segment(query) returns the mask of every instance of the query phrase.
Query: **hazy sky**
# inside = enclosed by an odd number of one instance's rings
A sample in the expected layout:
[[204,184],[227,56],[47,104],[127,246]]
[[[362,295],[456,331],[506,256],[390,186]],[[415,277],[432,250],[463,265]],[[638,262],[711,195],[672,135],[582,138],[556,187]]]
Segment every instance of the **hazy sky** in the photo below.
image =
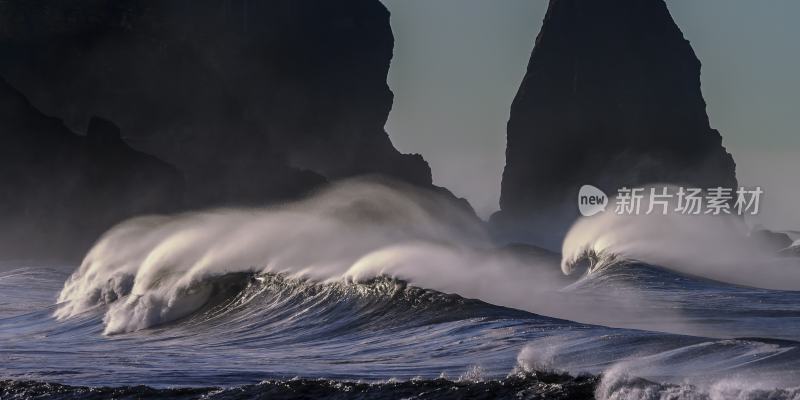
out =
[[[388,80],[397,97],[386,128],[400,151],[421,153],[431,165],[436,183],[468,198],[479,213],[485,216],[497,209],[502,169],[505,163],[505,128],[511,103],[522,78],[547,6],[546,0],[383,0],[392,13],[392,23],[396,38],[395,56]],[[702,76],[703,89],[712,125],[722,133],[725,145],[737,160],[739,180],[746,185],[761,185],[765,191],[762,218],[767,225],[777,228],[800,228],[800,143],[800,135],[797,128],[800,110],[800,26],[795,21],[800,12],[800,0],[667,0],[670,11],[703,63]]]

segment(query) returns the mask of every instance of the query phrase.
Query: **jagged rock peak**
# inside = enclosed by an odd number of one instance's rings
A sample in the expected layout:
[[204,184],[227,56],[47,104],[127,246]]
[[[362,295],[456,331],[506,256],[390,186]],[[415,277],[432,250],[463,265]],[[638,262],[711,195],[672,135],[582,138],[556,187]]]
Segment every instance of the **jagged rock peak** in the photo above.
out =
[[496,225],[504,225],[503,221],[526,221],[521,224],[533,224],[544,219],[553,231],[564,231],[577,215],[576,202],[578,189],[584,184],[591,184],[614,194],[619,187],[655,183],[669,183],[732,187],[736,186],[735,163],[722,145],[720,134],[710,126],[700,85],[701,64],[662,0],[551,0],[541,31],[537,38],[525,77],[513,102],[507,133],[507,162],[503,176],[500,213],[495,216]]

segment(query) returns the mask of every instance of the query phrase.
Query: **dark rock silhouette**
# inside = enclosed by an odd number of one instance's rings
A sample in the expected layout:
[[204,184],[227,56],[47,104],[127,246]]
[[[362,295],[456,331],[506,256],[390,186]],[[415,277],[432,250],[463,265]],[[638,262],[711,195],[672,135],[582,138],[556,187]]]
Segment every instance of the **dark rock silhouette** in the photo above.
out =
[[107,120],[92,117],[87,136],[79,136],[67,129],[60,120],[45,116],[31,105],[24,96],[0,78],[0,222],[0,255],[6,258],[78,257],[104,231],[122,219],[141,214],[171,212],[180,206],[183,181],[179,172],[173,167],[153,157],[131,149],[121,138],[119,128]]
[[187,203],[193,207],[235,204],[259,204],[303,192],[330,180],[364,174],[380,174],[424,187],[432,187],[430,169],[421,156],[399,154],[383,128],[394,99],[386,81],[394,47],[388,12],[379,0],[332,1],[328,0],[122,0],[110,2],[90,0],[54,1],[7,0],[0,7],[0,72],[47,113],[61,118],[75,130],[83,130],[91,115],[104,115],[119,125],[132,146],[178,166],[187,178]]
[[[551,247],[558,246],[563,235],[577,216],[577,193],[582,184],[593,184],[612,196],[621,188],[653,183],[689,184],[702,187],[736,187],[735,163],[722,145],[720,133],[710,127],[700,88],[700,62],[672,18],[663,0],[551,0],[542,29],[537,39],[526,74],[512,106],[507,138],[507,163],[503,176],[500,212],[493,216],[492,223],[500,240],[519,240],[538,241]],[[541,236],[542,230],[553,234]]]
[[[386,82],[394,45],[387,9],[377,0],[330,1],[326,0],[165,0],[71,1],[9,0],[0,2],[0,73],[46,114],[63,120],[66,127],[53,118],[45,136],[32,136],[12,146],[17,156],[3,161],[17,177],[3,182],[0,204],[7,216],[22,208],[28,211],[15,217],[14,224],[29,230],[43,229],[48,221],[75,214],[63,222],[61,237],[78,230],[86,238],[99,233],[97,228],[142,213],[224,206],[247,206],[271,204],[300,197],[331,181],[358,175],[379,175],[453,196],[446,190],[432,185],[430,168],[420,155],[403,155],[394,148],[384,128],[394,98]],[[154,185],[157,196],[143,206],[126,208],[116,200],[135,198],[136,185]],[[176,166],[186,179],[182,190],[175,182],[176,170],[128,148],[126,144]],[[22,124],[3,134],[18,141],[36,127]],[[145,168],[156,183],[122,174]],[[13,110],[4,108],[6,124],[21,123]],[[80,225],[90,209],[101,215],[87,226]],[[58,202],[58,209],[49,209],[52,197],[75,197]],[[44,233],[31,231],[18,236],[32,238]],[[69,131],[87,131],[86,137],[78,137]],[[91,118],[99,114],[114,122]],[[470,208],[464,199],[456,204]]]

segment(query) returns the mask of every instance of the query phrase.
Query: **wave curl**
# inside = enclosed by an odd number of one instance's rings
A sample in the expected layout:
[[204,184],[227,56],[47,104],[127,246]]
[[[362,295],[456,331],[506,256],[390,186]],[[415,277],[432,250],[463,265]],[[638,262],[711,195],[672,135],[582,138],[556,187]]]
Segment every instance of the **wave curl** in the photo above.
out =
[[408,281],[419,286],[518,308],[530,308],[538,292],[533,287],[554,288],[548,274],[508,255],[495,252],[480,220],[436,194],[399,185],[362,181],[351,181],[338,184],[306,200],[278,207],[258,209],[227,209],[178,215],[137,218],[120,224],[104,235],[90,251],[77,271],[69,278],[59,296],[60,305],[55,314],[61,320],[100,306],[107,306],[104,322],[106,334],[129,332],[151,327],[187,316],[208,302],[215,290],[216,277],[239,273],[281,274],[289,278],[322,282],[344,281],[360,282],[384,275]]

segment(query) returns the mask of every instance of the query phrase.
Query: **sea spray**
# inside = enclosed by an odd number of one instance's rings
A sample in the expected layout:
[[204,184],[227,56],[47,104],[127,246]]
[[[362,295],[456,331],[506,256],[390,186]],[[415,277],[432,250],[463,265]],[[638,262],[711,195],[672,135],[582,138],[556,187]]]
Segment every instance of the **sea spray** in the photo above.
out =
[[[275,207],[243,209],[221,209],[170,216],[141,217],[120,224],[101,237],[62,289],[55,315],[62,320],[95,308],[104,307],[105,334],[113,334],[149,328],[185,317],[203,307],[220,288],[220,278],[234,274],[280,274],[288,278],[324,282],[359,282],[382,276],[400,279],[417,286],[546,315],[583,322],[641,328],[653,328],[644,316],[653,315],[647,293],[639,291],[595,291],[588,296],[571,293],[559,271],[558,260],[552,257],[520,257],[513,252],[497,250],[487,235],[482,222],[468,212],[438,194],[405,186],[372,181],[355,180],[339,183],[307,200]],[[595,272],[599,266],[623,267],[626,260],[664,261],[663,265],[681,272],[713,278],[731,268],[742,268],[735,283],[756,284],[754,269],[771,267],[768,263],[740,265],[745,256],[761,255],[738,244],[727,254],[702,235],[712,230],[734,235],[728,224],[689,220],[640,226],[638,219],[623,219],[606,214],[578,221],[565,241],[562,267],[568,272],[588,256]],[[674,332],[695,332],[678,310],[660,308],[658,329]],[[800,268],[778,276],[783,286],[793,286]],[[704,266],[705,256],[724,257],[710,268]]]
[[65,285],[59,296],[58,319],[64,319],[100,305],[108,306],[104,320],[107,334],[133,331],[154,326],[186,316],[204,305],[214,288],[208,283],[215,277],[236,273],[278,273],[293,278],[320,281],[360,281],[383,275],[406,280],[419,286],[525,309],[534,304],[546,304],[547,293],[554,292],[560,286],[552,281],[554,265],[545,266],[546,271],[507,255],[490,251],[493,247],[480,221],[469,213],[436,194],[408,187],[365,181],[348,181],[334,186],[307,200],[278,207],[255,209],[223,209],[169,216],[147,217],[127,221],[112,229],[100,239]]
[[780,255],[749,236],[750,231],[742,218],[731,215],[680,214],[676,213],[620,214],[610,208],[605,213],[580,219],[573,224],[563,243],[561,268],[566,275],[585,266],[590,273],[614,266],[624,266],[626,261],[636,261],[667,268],[683,273],[735,284],[782,290],[800,290],[800,258]]

